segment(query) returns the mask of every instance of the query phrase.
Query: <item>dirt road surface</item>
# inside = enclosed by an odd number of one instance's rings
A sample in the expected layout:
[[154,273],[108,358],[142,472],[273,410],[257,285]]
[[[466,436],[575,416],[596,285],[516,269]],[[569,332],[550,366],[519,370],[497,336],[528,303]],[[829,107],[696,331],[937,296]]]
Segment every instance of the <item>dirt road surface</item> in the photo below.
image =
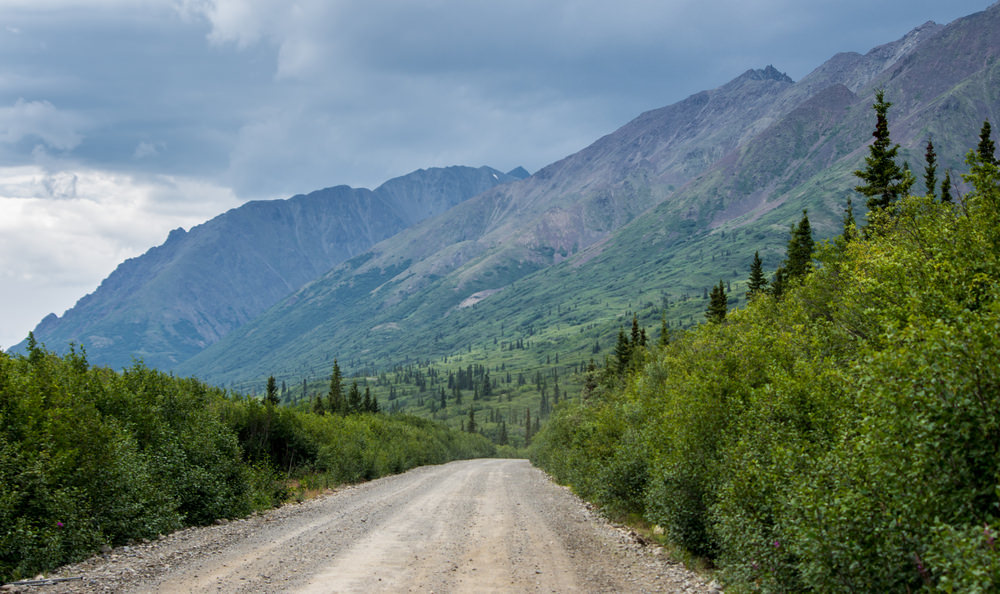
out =
[[311,593],[358,592],[718,592],[715,586],[668,559],[656,546],[643,546],[627,531],[610,525],[572,494],[523,460],[483,459],[426,467],[341,490],[246,519],[179,532],[153,542],[117,549],[79,564],[65,567],[51,577],[80,577],[84,580],[26,589],[32,592],[288,592]]

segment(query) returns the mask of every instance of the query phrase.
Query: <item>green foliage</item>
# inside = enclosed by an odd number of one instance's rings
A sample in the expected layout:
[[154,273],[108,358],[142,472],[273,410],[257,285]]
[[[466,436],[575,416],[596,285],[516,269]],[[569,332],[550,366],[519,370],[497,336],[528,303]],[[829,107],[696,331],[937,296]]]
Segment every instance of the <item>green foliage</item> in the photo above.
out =
[[875,221],[868,236],[824,244],[809,258],[811,273],[786,288],[780,300],[764,295],[728,315],[725,324],[707,324],[658,347],[624,380],[593,387],[588,398],[565,403],[534,440],[531,459],[580,493],[614,511],[641,515],[686,550],[715,559],[729,591],[895,592],[934,589],[945,591],[995,591],[1000,585],[1000,556],[995,541],[1000,519],[1000,286],[1000,174],[995,163],[972,150],[965,180],[971,187],[960,206],[912,195],[894,204],[893,218]]
[[455,458],[493,455],[493,446],[481,435],[462,434],[432,422],[408,417],[371,414],[322,416],[258,400],[228,397],[221,391],[194,380],[177,378],[136,364],[121,373],[89,366],[84,351],[73,348],[62,358],[46,351],[32,340],[28,355],[13,357],[0,353],[0,512],[0,581],[22,578],[86,556],[105,544],[116,545],[163,534],[187,525],[207,524],[219,518],[237,517],[280,503],[287,495],[284,480],[290,475],[322,474],[327,482],[356,481]]

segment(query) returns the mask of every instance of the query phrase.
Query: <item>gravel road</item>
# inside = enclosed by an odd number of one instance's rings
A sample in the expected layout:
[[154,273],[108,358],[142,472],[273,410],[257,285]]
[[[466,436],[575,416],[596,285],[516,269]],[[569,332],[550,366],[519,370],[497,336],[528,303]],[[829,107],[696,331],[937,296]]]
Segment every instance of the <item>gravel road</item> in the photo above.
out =
[[524,460],[483,459],[431,466],[339,490],[299,504],[292,504],[242,520],[182,531],[153,542],[117,549],[61,570],[49,577],[83,577],[82,581],[22,589],[31,592],[283,592],[718,592],[713,585],[662,555],[659,547],[643,545],[629,531],[610,525],[584,503]]

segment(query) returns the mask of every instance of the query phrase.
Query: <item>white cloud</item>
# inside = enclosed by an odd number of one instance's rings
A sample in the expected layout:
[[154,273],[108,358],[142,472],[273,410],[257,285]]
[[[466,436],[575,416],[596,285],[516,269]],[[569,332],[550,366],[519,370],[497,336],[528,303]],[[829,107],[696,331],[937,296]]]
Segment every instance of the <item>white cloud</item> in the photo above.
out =
[[123,260],[140,254],[164,241],[170,230],[179,227],[190,228],[240,203],[230,190],[207,182],[185,178],[160,176],[144,178],[82,168],[53,172],[34,166],[0,168],[0,224],[0,278],[7,290],[0,292],[0,306],[4,322],[0,330],[0,345],[8,347],[19,341],[49,312],[61,314],[85,294],[91,292]]
[[58,110],[53,104],[45,100],[29,101],[20,98],[10,107],[0,107],[0,142],[11,144],[27,139],[35,138],[57,150],[70,150],[79,145],[83,138],[79,130],[84,127],[84,119],[72,113]]
[[160,153],[162,145],[161,143],[154,143],[146,141],[141,141],[136,147],[133,153],[133,159],[142,159],[154,156]]

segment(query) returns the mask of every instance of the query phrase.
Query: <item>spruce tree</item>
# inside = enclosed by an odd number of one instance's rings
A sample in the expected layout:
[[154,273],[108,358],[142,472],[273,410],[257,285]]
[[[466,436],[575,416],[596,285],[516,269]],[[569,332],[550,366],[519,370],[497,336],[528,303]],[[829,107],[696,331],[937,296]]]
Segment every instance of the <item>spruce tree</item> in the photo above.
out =
[[710,303],[704,314],[709,322],[718,323],[722,322],[725,318],[727,311],[727,299],[724,284],[721,279],[718,285],[713,288],[710,295]]
[[842,239],[846,242],[850,242],[858,237],[858,233],[853,210],[853,200],[848,196],[843,223]]
[[361,411],[361,406],[362,402],[361,393],[357,381],[353,381],[349,390],[347,400],[347,411],[350,413],[356,413]]
[[991,126],[988,120],[985,120],[980,133],[980,141],[977,148],[977,151],[980,161],[985,164],[1000,164],[997,160],[995,154],[995,146],[994,142],[991,138]]
[[331,414],[346,414],[347,409],[343,394],[342,377],[337,359],[335,357],[333,365],[331,376],[330,386],[327,397],[327,407]]
[[477,425],[475,419],[475,411],[473,407],[470,407],[469,412],[469,419],[466,428],[469,433],[475,433],[477,430]]
[[366,386],[360,410],[364,412],[372,412],[372,401],[371,397],[370,388]]
[[932,141],[929,139],[926,146],[925,157],[925,171],[924,178],[926,195],[932,199],[936,197],[936,155]]
[[811,264],[814,242],[809,221],[806,210],[803,210],[803,215],[798,225],[792,230],[788,245],[786,259],[784,266],[788,278],[801,278],[811,270]]
[[631,330],[630,339],[630,344],[633,350],[638,346],[643,344],[641,337],[641,331],[638,322],[636,314],[633,314],[632,326]]
[[275,378],[273,376],[269,376],[266,386],[266,403],[273,406],[279,404],[279,400],[277,387]]
[[666,311],[664,310],[661,317],[661,331],[659,339],[659,345],[663,347],[667,346],[670,342],[670,334],[666,316]]
[[618,375],[623,376],[627,368],[631,359],[632,347],[623,329],[620,329],[615,349],[615,353]]
[[532,432],[532,425],[531,421],[530,408],[526,408],[525,434],[525,446],[531,445],[530,444]]
[[942,182],[941,187],[941,197],[940,199],[942,203],[952,203],[951,188],[951,183],[950,170],[945,172],[945,176]]
[[775,271],[773,280],[771,282],[771,293],[776,299],[780,299],[783,295],[787,285],[787,275],[784,266],[779,266]]
[[812,256],[814,245],[811,229],[806,210],[803,210],[803,216],[798,225],[792,226],[786,254],[786,258],[782,265],[776,270],[774,279],[771,284],[771,293],[776,298],[780,298],[791,284],[801,279],[812,270]]
[[768,287],[768,282],[762,267],[762,261],[759,256],[759,251],[755,251],[754,257],[751,266],[747,285],[746,298],[751,300],[758,295],[766,292]]
[[866,165],[864,169],[855,171],[854,175],[861,179],[864,183],[855,187],[856,191],[866,196],[869,214],[888,208],[904,194],[905,184],[904,172],[895,161],[899,146],[891,142],[888,128],[887,111],[892,104],[884,100],[884,90],[878,89],[875,96],[876,100],[873,106],[876,112],[876,125],[873,135],[875,139],[870,148],[869,155],[865,157]]

